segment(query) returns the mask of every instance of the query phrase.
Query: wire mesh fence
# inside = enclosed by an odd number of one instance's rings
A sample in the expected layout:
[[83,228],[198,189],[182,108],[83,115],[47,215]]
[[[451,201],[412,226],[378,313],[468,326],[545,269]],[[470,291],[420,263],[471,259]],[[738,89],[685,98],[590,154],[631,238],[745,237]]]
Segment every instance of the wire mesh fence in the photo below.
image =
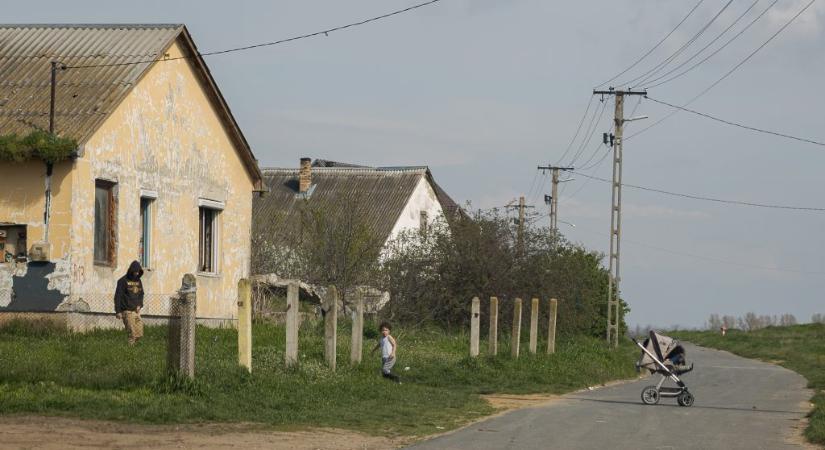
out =
[[161,384],[172,375],[183,374],[191,377],[194,372],[195,291],[145,294],[142,308],[116,315],[113,293],[87,293],[72,296],[54,311],[17,311],[0,313],[0,382],[50,383],[79,388],[125,388]]

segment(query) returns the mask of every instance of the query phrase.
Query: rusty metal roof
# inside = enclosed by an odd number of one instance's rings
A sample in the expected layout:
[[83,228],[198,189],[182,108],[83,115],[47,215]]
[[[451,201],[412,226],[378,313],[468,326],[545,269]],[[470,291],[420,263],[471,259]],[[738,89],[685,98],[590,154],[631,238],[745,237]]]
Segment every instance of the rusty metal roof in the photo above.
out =
[[36,129],[48,130],[49,126],[51,60],[71,68],[58,71],[55,107],[55,134],[72,138],[82,144],[96,131],[154,63],[160,60],[175,40],[179,39],[209,90],[208,94],[214,101],[258,189],[261,188],[261,174],[253,153],[184,25],[179,24],[0,24],[0,133],[15,133],[24,134]]
[[36,128],[48,130],[50,98],[50,65],[52,60],[68,66],[95,66],[128,63],[139,63],[115,66],[82,68],[58,71],[55,107],[55,133],[81,141],[87,140],[148,69],[154,60],[158,59],[183,29],[183,25],[59,25],[21,24],[17,25],[0,25],[0,129],[4,133],[26,133]]

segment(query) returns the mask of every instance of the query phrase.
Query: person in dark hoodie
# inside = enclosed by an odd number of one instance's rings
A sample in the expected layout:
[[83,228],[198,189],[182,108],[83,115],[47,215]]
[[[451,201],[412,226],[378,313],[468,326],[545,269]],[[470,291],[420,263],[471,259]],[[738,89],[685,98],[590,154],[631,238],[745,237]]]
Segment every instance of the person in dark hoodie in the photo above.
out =
[[143,324],[140,316],[140,312],[143,306],[144,294],[141,278],[144,272],[138,261],[133,261],[129,267],[127,273],[118,280],[114,297],[116,317],[123,320],[128,336],[128,341],[129,345],[134,345],[137,341],[143,337]]

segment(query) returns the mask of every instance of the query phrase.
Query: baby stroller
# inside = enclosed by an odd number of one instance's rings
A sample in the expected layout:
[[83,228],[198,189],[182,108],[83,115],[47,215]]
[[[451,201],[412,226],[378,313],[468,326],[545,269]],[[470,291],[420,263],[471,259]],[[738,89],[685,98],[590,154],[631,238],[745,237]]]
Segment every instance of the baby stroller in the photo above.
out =
[[[685,358],[685,351],[678,341],[669,337],[658,334],[651,330],[649,336],[643,343],[633,340],[642,350],[640,358],[636,364],[637,370],[646,369],[652,374],[661,374],[661,380],[655,385],[645,387],[640,395],[644,404],[653,405],[659,402],[660,397],[676,397],[679,405],[687,407],[692,406],[694,402],[694,397],[678,376],[693,370],[693,365],[687,368]],[[678,387],[664,387],[663,385],[668,378],[676,383]]]

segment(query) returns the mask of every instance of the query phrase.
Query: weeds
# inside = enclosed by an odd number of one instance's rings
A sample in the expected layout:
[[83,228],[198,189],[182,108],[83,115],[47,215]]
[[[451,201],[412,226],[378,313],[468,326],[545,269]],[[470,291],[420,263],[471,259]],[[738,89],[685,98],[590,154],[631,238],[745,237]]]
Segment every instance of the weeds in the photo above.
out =
[[401,387],[380,378],[380,358],[371,352],[374,324],[365,326],[364,363],[353,368],[349,363],[350,342],[348,328],[343,322],[339,332],[338,371],[332,372],[324,365],[323,334],[309,323],[302,327],[298,365],[287,367],[284,363],[285,332],[282,326],[257,324],[253,328],[253,370],[251,374],[237,365],[237,332],[230,329],[197,328],[196,380],[166,375],[166,327],[146,327],[145,337],[136,347],[128,347],[122,330],[101,330],[83,334],[60,332],[47,327],[17,324],[0,328],[0,412],[9,413],[68,414],[86,418],[159,423],[224,422],[258,422],[277,427],[288,426],[336,427],[383,434],[420,435],[453,428],[493,411],[479,395],[485,393],[560,393],[634,375],[635,349],[625,345],[617,351],[608,351],[600,339],[585,337],[559,339],[555,355],[524,355],[517,360],[510,357],[507,336],[501,337],[499,357],[469,358],[466,333],[448,333],[436,328],[394,330],[399,345],[397,371],[405,382]]

